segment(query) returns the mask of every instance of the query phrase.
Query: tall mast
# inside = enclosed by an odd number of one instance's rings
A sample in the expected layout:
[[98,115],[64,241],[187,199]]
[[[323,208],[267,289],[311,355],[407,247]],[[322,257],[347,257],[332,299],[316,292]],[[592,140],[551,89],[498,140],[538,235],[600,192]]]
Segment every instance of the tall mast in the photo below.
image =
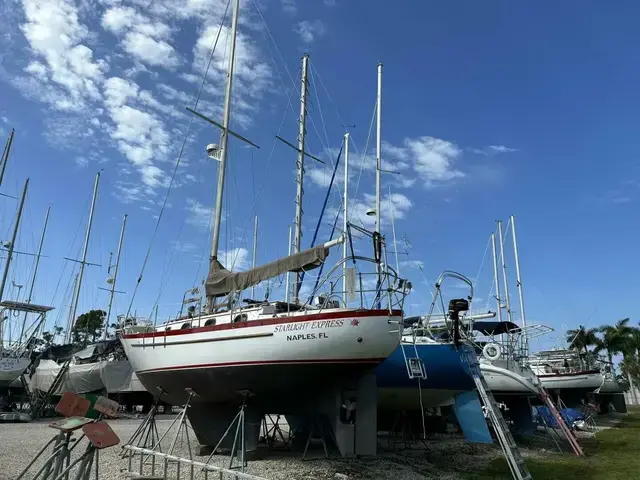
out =
[[515,260],[517,285],[519,296],[521,319],[521,325],[523,329],[523,342],[525,353],[525,355],[528,355],[528,339],[526,329],[526,325],[527,327],[525,312],[523,291],[520,270],[517,242],[515,224],[515,216],[511,215],[510,219],[511,223],[513,243]]
[[504,252],[504,243],[502,229],[502,221],[498,220],[498,229],[500,252],[501,262],[503,273],[504,288],[505,298],[505,303],[507,314],[507,319],[510,323],[512,321],[509,292],[508,287],[508,281],[507,270]]
[[495,296],[497,304],[497,309],[498,321],[502,323],[502,312],[500,294],[500,288],[498,268],[498,261],[496,245],[495,237],[495,233],[491,233],[491,238],[493,257],[494,282],[496,291]]
[[380,233],[381,225],[381,164],[381,122],[382,100],[382,72],[383,66],[381,62],[378,65],[377,102],[376,110],[377,114],[377,126],[376,149],[376,201],[375,208],[376,214],[375,231]]
[[[43,229],[41,235],[38,249],[35,262],[33,276],[31,281],[27,298],[25,303],[30,303],[32,299],[32,296],[36,281],[37,274],[42,250],[49,218],[50,212],[51,207],[48,207],[46,212]],[[24,331],[25,326],[27,317],[27,312],[25,312],[24,318],[22,323],[20,336],[18,341],[21,342]]]
[[127,218],[127,213],[123,217],[117,252],[116,257],[116,261],[115,265],[114,274],[111,284],[110,294],[108,307],[103,336],[103,340],[107,338],[107,334],[114,295],[116,292],[116,285],[119,267],[120,258]]
[[[257,246],[258,224],[258,218],[259,217],[255,216],[254,223],[254,236],[253,240],[252,269],[256,267],[257,255]],[[255,285],[251,287],[251,299],[254,299],[255,289]]]
[[[289,302],[290,280],[290,272],[287,272],[286,275],[285,296],[285,300],[288,304]],[[290,225],[289,229],[289,233],[288,240],[289,238],[288,249],[288,255],[291,255],[292,245],[292,229]]]
[[[345,236],[347,234],[348,226],[348,190],[349,148],[349,133],[345,133],[344,138],[344,186],[343,209],[343,230]],[[348,254],[348,242],[343,242],[343,300],[346,306],[348,301],[347,288],[347,261],[346,261]]]
[[10,265],[15,246],[17,235],[22,214],[29,183],[29,178],[27,178],[24,185],[18,209],[17,214],[16,223],[15,223],[10,244],[7,253],[7,258],[0,286],[0,302],[3,298],[3,296]]
[[14,136],[14,129],[12,129],[9,136],[4,149],[3,154],[0,160],[0,186],[1,186],[6,168]]
[[[305,148],[306,124],[306,117],[307,111],[306,107],[307,97],[307,87],[308,63],[309,55],[305,53],[302,58],[302,65],[301,88],[298,145],[297,176],[296,210],[295,223],[295,233],[293,249],[294,253],[300,253],[302,232],[302,221],[303,209],[302,205],[303,193],[304,166]],[[300,279],[300,275],[297,271],[294,275],[294,288],[293,293],[294,303],[298,303],[299,299]]]
[[80,267],[76,283],[72,309],[66,336],[66,343],[71,343],[71,332],[74,326],[84,272],[84,269],[87,263],[86,260],[92,224],[97,196],[100,177],[100,172],[98,172],[95,179],[89,216],[85,237],[82,256],[82,260],[80,262]]
[[[234,0],[233,5],[231,40],[231,47],[228,67],[224,106],[221,138],[220,145],[220,162],[218,172],[218,177],[216,195],[216,199],[211,252],[211,260],[217,259],[218,255],[220,227],[221,227],[223,195],[224,191],[225,175],[228,152],[228,139],[231,102],[231,97],[236,48],[236,44],[239,4],[239,0]],[[206,309],[207,313],[213,312],[214,302],[213,297],[207,297],[207,304]]]

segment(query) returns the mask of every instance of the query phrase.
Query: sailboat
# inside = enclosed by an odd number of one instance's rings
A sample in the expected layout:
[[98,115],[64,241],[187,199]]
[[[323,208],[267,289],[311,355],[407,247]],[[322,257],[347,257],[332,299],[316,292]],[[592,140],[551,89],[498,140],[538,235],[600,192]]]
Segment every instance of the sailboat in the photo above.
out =
[[[229,134],[242,138],[229,129],[230,108],[239,6],[239,0],[234,0],[231,41],[223,119],[222,130],[220,146],[214,145],[207,147],[208,154],[219,160],[218,182],[210,263],[205,285],[207,300],[205,312],[170,321],[157,327],[137,324],[125,327],[120,340],[139,379],[149,392],[162,393],[162,400],[173,405],[191,402],[187,413],[201,445],[216,445],[242,404],[249,425],[259,428],[259,419],[264,413],[336,412],[342,402],[338,399],[345,388],[356,389],[357,380],[385,359],[399,344],[398,326],[402,319],[402,308],[407,285],[381,264],[382,241],[379,234],[372,234],[376,251],[373,259],[353,255],[341,261],[326,274],[305,302],[300,297],[300,275],[322,265],[329,255],[330,249],[345,242],[346,235],[305,250],[300,250],[302,210],[302,183],[305,153],[304,146],[308,55],[303,57],[300,129],[298,146],[295,250],[293,254],[244,272],[230,272],[218,261],[218,247]],[[347,305],[334,290],[328,277],[341,271],[341,264],[357,261],[376,265],[377,273],[374,301],[367,306],[363,294],[357,307]],[[239,293],[261,282],[293,271],[293,300],[275,301],[237,300]],[[257,440],[258,430],[254,428],[247,433],[247,449],[252,450]],[[356,275],[350,275],[350,290],[355,291]],[[379,306],[383,297],[389,300],[385,306]]]

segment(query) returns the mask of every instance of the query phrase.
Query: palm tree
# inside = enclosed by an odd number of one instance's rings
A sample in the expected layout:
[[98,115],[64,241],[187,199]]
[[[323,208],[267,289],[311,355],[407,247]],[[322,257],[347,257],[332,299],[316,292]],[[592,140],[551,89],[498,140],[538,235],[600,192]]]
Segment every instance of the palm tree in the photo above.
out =
[[634,328],[629,326],[628,327],[629,318],[619,320],[614,326],[608,325],[604,325],[598,328],[598,332],[602,334],[601,338],[597,340],[596,353],[606,349],[608,358],[610,364],[613,364],[613,356],[617,354],[622,353],[628,350],[630,337]]
[[594,328],[587,328],[581,324],[578,329],[570,330],[567,331],[566,338],[570,348],[586,354],[589,353],[588,347],[598,345],[599,340],[596,334],[598,330]]

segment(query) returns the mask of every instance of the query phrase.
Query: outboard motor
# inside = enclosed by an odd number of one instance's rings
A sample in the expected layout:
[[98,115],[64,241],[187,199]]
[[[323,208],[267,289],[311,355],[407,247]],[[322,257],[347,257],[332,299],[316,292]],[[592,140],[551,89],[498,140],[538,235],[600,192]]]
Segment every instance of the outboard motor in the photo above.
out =
[[448,308],[448,313],[451,320],[453,324],[453,341],[456,348],[460,343],[460,318],[459,316],[460,312],[465,312],[469,310],[469,303],[467,299],[462,298],[460,299],[454,299],[450,300]]

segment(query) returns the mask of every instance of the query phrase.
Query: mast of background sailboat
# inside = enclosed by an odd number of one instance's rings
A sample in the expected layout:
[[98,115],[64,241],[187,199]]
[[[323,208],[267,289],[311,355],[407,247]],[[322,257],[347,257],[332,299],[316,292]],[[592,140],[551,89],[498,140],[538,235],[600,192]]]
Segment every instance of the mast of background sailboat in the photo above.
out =
[[7,258],[0,286],[0,302],[3,298],[3,296],[9,269],[14,249],[25,200],[28,188],[29,178],[27,178],[24,185],[18,209],[17,216],[7,254]]
[[[50,212],[51,207],[48,207],[46,212],[43,229],[41,235],[38,249],[35,262],[33,275],[29,289],[28,295],[26,301],[27,304],[31,302],[34,289],[42,250],[49,218]],[[18,342],[21,342],[24,331],[27,318],[27,312],[25,312],[21,328],[21,332],[19,337]]]
[[114,297],[118,273],[119,267],[120,258],[127,218],[127,213],[123,217],[117,252],[116,256],[116,260],[113,279],[111,284],[110,295],[104,330],[103,337],[106,341],[107,336],[107,332],[109,325],[110,316]]
[[525,314],[522,280],[521,278],[518,251],[515,224],[515,216],[511,215],[510,219],[511,223],[515,262],[517,285],[519,296],[521,319],[521,325],[523,329],[523,343],[525,356],[528,356],[529,350],[528,339],[526,327],[527,326]]
[[508,288],[508,283],[506,262],[504,252],[504,245],[502,229],[502,221],[498,219],[498,230],[501,262],[503,272],[503,276],[505,299],[505,303],[507,315],[507,319],[510,323],[512,319],[510,304],[510,300]]
[[[12,237],[7,253],[7,257],[1,283],[0,284],[0,302],[2,299],[13,252],[16,240],[21,217],[29,183],[29,178],[27,178],[24,185],[20,201],[15,225],[13,230]],[[4,329],[5,319],[0,317],[0,351],[2,351],[4,347]]]
[[[254,223],[254,235],[253,242],[252,265],[252,269],[256,268],[257,254],[257,245],[258,223],[258,218],[259,217],[255,216]],[[251,299],[255,299],[255,285],[251,287]]]
[[92,225],[100,177],[100,171],[96,175],[93,191],[88,223],[85,235],[82,257],[80,262],[80,267],[75,288],[73,303],[66,334],[66,343],[70,343],[72,331],[74,326],[81,288],[84,273],[84,269],[87,263],[86,260]]
[[[348,161],[349,153],[349,134],[348,132],[344,134],[344,150],[345,154],[344,175],[344,186],[343,209],[343,234],[346,235],[348,228],[348,171],[349,165]],[[347,305],[348,299],[347,291],[348,287],[347,282],[347,261],[346,261],[348,254],[348,242],[343,242],[343,300],[345,305]]]
[[[305,53],[302,58],[301,90],[300,105],[300,115],[299,120],[297,173],[296,181],[297,185],[296,198],[295,232],[293,249],[294,253],[300,253],[302,232],[302,220],[303,210],[302,205],[303,195],[304,165],[305,152],[306,118],[307,86],[308,64],[309,55]],[[294,283],[293,298],[294,303],[298,303],[299,299],[300,281],[300,273],[296,272],[294,275]]]
[[2,157],[0,161],[0,186],[1,186],[6,168],[14,136],[14,129],[12,129],[4,149]]
[[495,233],[491,233],[491,238],[493,258],[494,282],[496,291],[495,296],[497,304],[497,309],[498,321],[502,323],[502,311],[500,295],[500,287],[498,269],[498,262],[496,244],[495,237]]
[[[377,70],[377,95],[376,110],[377,118],[376,141],[376,175],[375,220],[375,227],[374,231],[380,233],[381,227],[381,122],[382,100],[382,63],[379,63]],[[376,288],[378,299],[376,308],[380,308],[380,297],[379,299],[381,284],[381,266],[379,260],[376,264],[377,281]]]

